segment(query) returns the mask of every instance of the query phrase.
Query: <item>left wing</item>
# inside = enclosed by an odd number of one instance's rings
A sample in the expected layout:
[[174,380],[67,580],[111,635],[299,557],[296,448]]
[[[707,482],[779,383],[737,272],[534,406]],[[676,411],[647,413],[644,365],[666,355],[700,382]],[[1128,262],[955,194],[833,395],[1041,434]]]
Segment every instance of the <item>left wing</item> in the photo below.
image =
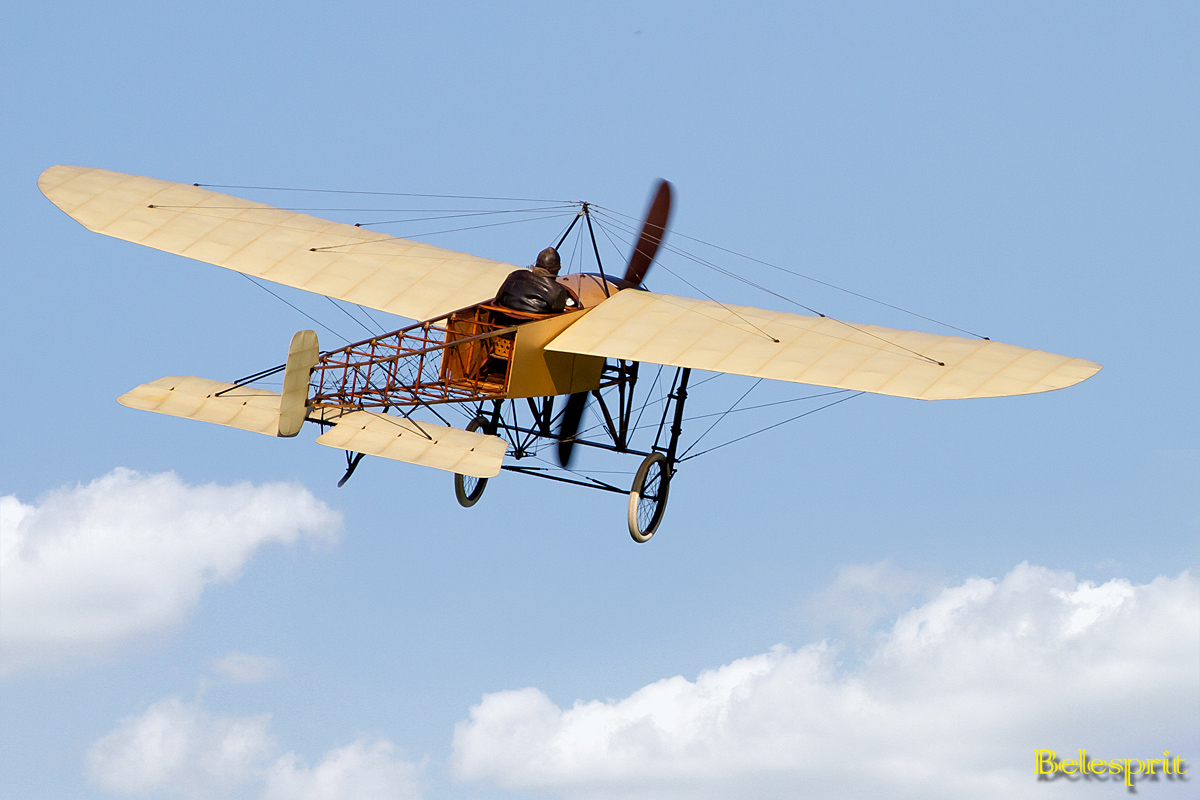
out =
[[89,230],[226,268],[256,277],[416,320],[424,320],[492,298],[514,266],[254,202],[189,185],[92,168],[62,165],[49,168],[39,177],[38,186],[48,199]]
[[626,289],[605,300],[546,345],[547,350],[639,361],[926,400],[1011,396],[1061,389],[1089,378],[1102,367],[1094,362],[995,342],[847,323],[833,319],[759,309]]

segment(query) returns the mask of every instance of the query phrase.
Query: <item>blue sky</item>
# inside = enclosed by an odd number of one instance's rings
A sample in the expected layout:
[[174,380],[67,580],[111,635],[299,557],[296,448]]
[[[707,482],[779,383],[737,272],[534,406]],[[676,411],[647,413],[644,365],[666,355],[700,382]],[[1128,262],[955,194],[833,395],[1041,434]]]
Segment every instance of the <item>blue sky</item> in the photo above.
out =
[[[6,614],[20,613],[32,645],[3,643],[27,662],[0,678],[0,781],[19,797],[231,796],[308,797],[320,781],[377,797],[698,796],[695,764],[650,746],[607,757],[547,708],[618,717],[678,675],[702,691],[701,675],[774,675],[828,658],[824,687],[901,685],[917,668],[904,649],[913,621],[948,613],[940,658],[994,652],[1025,613],[1045,622],[1090,607],[1093,645],[1065,654],[1066,633],[1003,652],[1050,687],[1065,674],[1108,676],[1118,655],[1098,642],[1131,631],[1134,598],[1160,633],[1128,680],[1029,713],[1000,737],[985,714],[957,720],[953,691],[916,685],[903,698],[879,696],[881,729],[926,742],[980,742],[965,757],[995,781],[980,786],[870,772],[837,784],[839,793],[1004,796],[1024,790],[1032,747],[1104,747],[1114,759],[1171,751],[1198,759],[1195,577],[1200,506],[1196,340],[1200,16],[1191,4],[817,4],[397,5],[213,4],[42,4],[8,10],[2,36],[0,203],[7,243],[0,320],[9,357],[1,486],[6,530],[66,543],[60,572],[5,570]],[[627,538],[622,498],[502,475],[473,510],[457,507],[447,474],[372,459],[340,490],[341,454],[300,438],[284,441],[132,411],[114,402],[127,389],[167,374],[232,379],[281,362],[290,335],[310,321],[236,274],[88,233],[37,192],[38,173],[64,162],[187,182],[578,199],[638,215],[655,177],[676,184],[675,230],[1010,343],[1093,359],[1106,368],[1080,387],[1034,397],[931,403],[866,396],[691,462],[677,476],[662,531],[644,547]],[[715,748],[704,792],[724,798],[752,785],[764,796],[821,796],[821,769],[794,754],[831,748],[868,765],[892,739],[866,740],[847,708],[831,707],[825,740],[791,714],[780,729],[746,710],[745,724],[694,745]],[[746,276],[844,319],[943,332],[917,318],[734,260]],[[559,222],[438,236],[431,243],[527,264]],[[721,299],[772,308],[773,299],[684,262],[667,265]],[[204,749],[235,728],[253,747],[217,781]],[[189,742],[168,770],[133,735],[154,723]],[[706,387],[697,409],[726,407],[750,384],[727,378]],[[973,689],[1019,708],[1021,692],[980,667]],[[632,718],[656,720],[665,742],[691,742],[657,700]],[[790,742],[777,762],[757,767],[735,755],[761,741]],[[320,297],[285,296],[335,329],[349,322]],[[748,695],[783,708],[808,708],[805,694],[781,698],[757,677]],[[947,711],[919,731],[903,728],[905,702]],[[656,291],[695,294],[661,269],[648,279]],[[536,716],[550,738],[504,736]],[[1147,684],[1178,693],[1159,707],[1137,694]],[[762,400],[795,398],[805,387],[762,387]],[[19,528],[17,504],[39,510],[38,527]],[[679,718],[708,719],[685,690]],[[1182,786],[1163,782],[1141,790],[1170,797]],[[85,613],[113,604],[104,629]],[[1047,785],[1071,795],[1098,787]]]

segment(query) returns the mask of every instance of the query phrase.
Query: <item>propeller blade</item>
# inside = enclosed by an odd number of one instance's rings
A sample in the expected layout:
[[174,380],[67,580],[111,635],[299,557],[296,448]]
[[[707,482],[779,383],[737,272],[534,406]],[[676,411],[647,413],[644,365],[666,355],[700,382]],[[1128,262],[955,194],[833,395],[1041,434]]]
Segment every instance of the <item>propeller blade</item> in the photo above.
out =
[[560,425],[559,433],[560,439],[558,445],[558,458],[560,465],[564,468],[568,468],[570,463],[575,442],[569,440],[578,432],[586,405],[589,392],[579,392],[569,396]]
[[635,287],[640,285],[648,270],[666,233],[670,212],[672,191],[670,182],[664,180],[660,180],[644,221],[640,234],[630,257],[624,279],[630,284]]

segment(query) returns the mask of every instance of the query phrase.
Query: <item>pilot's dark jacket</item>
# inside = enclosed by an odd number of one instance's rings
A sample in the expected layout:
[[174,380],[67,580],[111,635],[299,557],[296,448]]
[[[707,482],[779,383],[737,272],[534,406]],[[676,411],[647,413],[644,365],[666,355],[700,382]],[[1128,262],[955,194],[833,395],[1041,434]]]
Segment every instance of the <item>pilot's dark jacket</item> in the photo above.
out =
[[500,288],[495,299],[496,304],[514,310],[531,313],[558,313],[564,310],[570,298],[568,291],[547,274],[541,275],[532,270],[518,269],[509,274]]

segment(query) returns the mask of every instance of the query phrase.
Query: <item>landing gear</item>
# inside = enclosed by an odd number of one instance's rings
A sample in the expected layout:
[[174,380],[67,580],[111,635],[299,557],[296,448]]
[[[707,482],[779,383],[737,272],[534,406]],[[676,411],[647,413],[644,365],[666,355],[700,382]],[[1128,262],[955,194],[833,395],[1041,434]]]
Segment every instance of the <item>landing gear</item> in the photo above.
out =
[[653,452],[643,460],[635,476],[629,496],[628,517],[628,527],[633,540],[639,543],[645,543],[654,535],[663,517],[668,497],[670,478],[670,471],[667,457],[662,452]]
[[[605,364],[599,389],[589,393],[600,421],[581,434],[568,414],[582,412],[585,393],[572,395],[567,407],[556,416],[553,412],[553,397],[527,398],[534,421],[526,424],[517,415],[523,407],[512,400],[495,400],[490,413],[480,403],[476,417],[466,429],[506,438],[514,463],[501,465],[501,469],[628,497],[627,528],[636,543],[647,543],[656,533],[664,517],[670,482],[687,453],[678,453],[691,369],[678,367],[665,398],[660,398],[662,409],[658,424],[637,425],[642,413],[651,404],[648,400],[640,409],[636,407],[634,390],[638,364],[622,360]],[[567,457],[561,456],[560,471],[551,466],[527,466],[520,461],[539,452],[534,444],[538,439],[555,441],[561,446],[567,438],[577,447],[595,448],[642,457],[632,485],[617,486],[585,470],[567,469]],[[475,504],[482,493],[487,480],[455,475],[457,501],[466,508]],[[658,428],[652,441],[635,449],[629,441],[639,428]],[[654,379],[650,395],[659,384],[660,372]],[[598,428],[601,435],[587,435]]]
[[[645,457],[636,473],[629,495],[628,520],[629,531],[635,542],[645,543],[653,536],[662,520],[667,502],[670,480],[675,468],[678,443],[682,430],[683,412],[691,370],[683,367],[677,373],[669,394],[669,401],[664,406],[654,450]],[[668,414],[673,409],[674,414],[668,443],[664,453],[658,449]]]
[[[454,473],[454,480],[455,493],[458,503],[465,508],[469,508],[476,504],[481,497],[486,487],[488,479]],[[467,425],[466,430],[471,433],[483,427],[484,433],[491,433],[489,420],[482,416],[477,416]]]

